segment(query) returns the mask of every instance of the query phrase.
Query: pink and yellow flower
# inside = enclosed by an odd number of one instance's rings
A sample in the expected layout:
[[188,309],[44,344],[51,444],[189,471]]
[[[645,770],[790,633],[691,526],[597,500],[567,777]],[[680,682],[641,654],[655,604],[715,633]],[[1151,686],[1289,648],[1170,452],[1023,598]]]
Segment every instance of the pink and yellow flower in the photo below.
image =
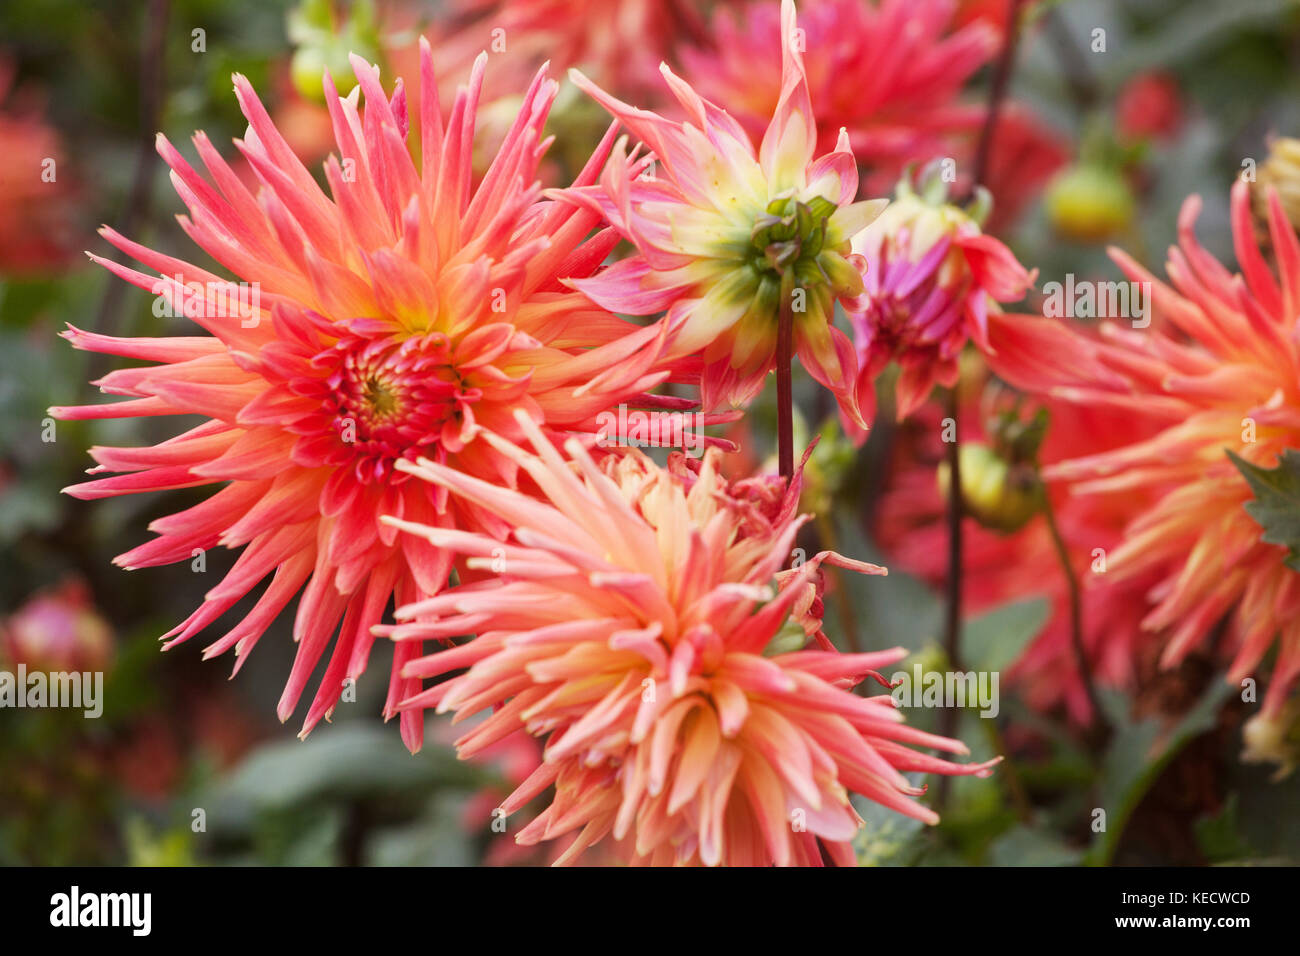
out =
[[491,707],[492,712],[456,743],[462,757],[472,757],[523,728],[546,741],[540,765],[501,806],[508,814],[554,785],[554,799],[516,838],[526,846],[578,831],[561,860],[568,863],[608,836],[630,863],[821,864],[821,846],[836,863],[853,864],[851,841],[861,822],[849,801],[850,791],[929,823],[938,815],[911,799],[920,793],[901,771],[986,774],[991,764],[954,765],[911,749],[908,745],[965,753],[962,743],[907,727],[889,695],[857,696],[850,688],[906,654],[902,649],[841,655],[822,633],[817,579],[823,562],[874,574],[884,570],[824,551],[784,571],[804,516],[795,515],[800,482],[767,477],[729,484],[717,473],[717,450],[690,469],[679,454],[662,470],[637,451],[593,461],[576,441],[566,442],[567,459],[525,418],[519,420],[538,452],[529,454],[494,436],[484,436],[543,489],[540,502],[428,460],[397,466],[493,513],[513,529],[508,540],[395,518],[385,520],[430,544],[467,555],[467,565],[499,573],[399,609],[392,635],[398,642],[478,637],[405,664],[405,674],[423,678],[458,673],[405,702],[466,718]]
[[794,42],[795,12],[792,0],[783,0],[782,94],[757,154],[742,126],[663,66],[662,74],[689,118],[674,122],[621,102],[576,73],[573,80],[601,103],[652,151],[653,164],[609,165],[600,186],[565,191],[564,196],[599,212],[636,247],[636,254],[572,285],[612,311],[641,316],[667,310],[671,336],[665,358],[701,360],[701,391],[704,408],[745,404],[760,391],[776,357],[779,313],[789,310],[796,352],[810,375],[833,391],[846,417],[865,427],[854,391],[858,363],[848,338],[832,325],[835,302],[850,303],[862,291],[861,262],[850,252],[850,240],[878,215],[883,201],[854,202],[858,185],[857,166],[844,136],[835,150],[814,160],[817,134],[802,56]]
[[[338,152],[325,163],[328,196],[290,150],[246,80],[236,75],[234,86],[250,130],[238,147],[262,184],[254,195],[200,132],[194,143],[213,180],[205,181],[164,137],[158,147],[191,214],[180,224],[201,247],[243,281],[240,285],[105,230],[108,240],[160,274],[162,278],[94,257],[115,274],[164,296],[208,335],[126,340],[73,329],[66,334],[75,346],[155,363],[110,373],[97,384],[128,401],[52,410],[72,419],[201,414],[203,423],[153,448],[92,448],[96,472],[123,472],[70,488],[80,498],[223,484],[205,501],[150,525],[159,537],[116,558],[127,569],[186,560],[215,545],[243,549],[233,568],[189,618],[166,635],[169,647],[204,630],[271,575],[255,606],[204,655],[235,649],[237,671],[271,622],[300,593],[293,631],[298,653],[277,711],[287,720],[333,639],[327,669],[305,717],[304,734],[333,709],[346,679],[361,675],[387,602],[409,603],[439,592],[447,578],[453,554],[378,523],[379,514],[395,514],[440,527],[467,527],[504,534],[498,518],[394,468],[398,461],[420,457],[511,487],[517,466],[480,438],[486,429],[518,437],[517,408],[555,435],[595,430],[595,413],[659,383],[666,373],[649,371],[659,333],[612,317],[560,282],[595,270],[617,240],[588,209],[541,199],[533,177],[544,145],[542,128],[557,85],[539,72],[493,165],[475,188],[470,185],[475,116],[486,56],[481,56],[443,125],[428,46],[422,50],[419,161],[409,151],[404,85],[386,95],[376,69],[354,57],[358,89],[344,98],[326,81]],[[420,688],[400,670],[421,651],[413,642],[397,648],[385,713]],[[407,746],[418,747],[423,729],[410,711],[400,721]],[[609,136],[577,182],[592,183],[613,138]]]
[[[1283,449],[1300,447],[1300,243],[1275,195],[1269,197],[1269,234],[1278,272],[1271,270],[1254,239],[1248,185],[1239,182],[1232,191],[1232,228],[1240,274],[1232,274],[1200,246],[1192,230],[1201,201],[1190,196],[1179,217],[1179,245],[1170,251],[1167,285],[1118,249],[1111,255],[1131,281],[1152,283],[1155,321],[1145,332],[1103,322],[1099,336],[1040,319],[1032,330],[1044,347],[1016,356],[998,355],[994,368],[1005,377],[1075,403],[1108,405],[1150,423],[1156,434],[1119,448],[1059,463],[1047,472],[1049,478],[1072,482],[1074,494],[1088,496],[1139,491],[1155,493],[1159,499],[1127,526],[1122,544],[1108,554],[1109,576],[1158,575],[1143,626],[1163,637],[1162,663],[1173,666],[1194,650],[1206,648],[1223,620],[1232,682],[1257,675],[1270,648],[1278,650],[1260,720],[1270,720],[1281,711],[1300,674],[1300,576],[1285,564],[1286,548],[1261,541],[1261,528],[1243,508],[1253,494],[1224,449],[1259,467],[1274,468]],[[1045,369],[1044,354],[1054,354],[1057,361]]]
[[[930,165],[921,176],[918,194],[906,177],[898,185],[896,198],[876,221],[854,241],[854,250],[866,260],[866,292],[858,308],[848,313],[862,360],[856,392],[867,420],[874,417],[876,402],[874,381],[892,360],[899,364],[896,398],[897,418],[904,419],[925,401],[937,383],[951,388],[958,380],[958,358],[968,339],[986,353],[990,351],[989,324],[1001,317],[998,303],[1018,300],[1032,286],[1036,273],[1027,271],[1004,244],[981,231],[977,214],[948,202],[940,163]],[[855,423],[847,419],[845,425],[853,432]]]

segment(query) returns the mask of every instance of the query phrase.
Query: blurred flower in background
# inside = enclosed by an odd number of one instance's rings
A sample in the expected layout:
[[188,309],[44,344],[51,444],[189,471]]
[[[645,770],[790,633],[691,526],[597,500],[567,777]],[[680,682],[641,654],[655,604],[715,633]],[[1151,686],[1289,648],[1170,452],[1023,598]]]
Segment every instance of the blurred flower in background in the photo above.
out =
[[17,89],[15,64],[0,51],[0,155],[6,157],[0,165],[0,273],[24,275],[48,273],[67,268],[76,253],[73,243],[74,222],[72,174],[62,142],[43,114],[42,97],[31,89]]
[[113,653],[113,634],[110,626],[93,605],[84,581],[69,580],[34,596],[15,612],[0,622],[0,660],[12,665],[25,664],[29,670],[50,672],[103,671],[110,665]]

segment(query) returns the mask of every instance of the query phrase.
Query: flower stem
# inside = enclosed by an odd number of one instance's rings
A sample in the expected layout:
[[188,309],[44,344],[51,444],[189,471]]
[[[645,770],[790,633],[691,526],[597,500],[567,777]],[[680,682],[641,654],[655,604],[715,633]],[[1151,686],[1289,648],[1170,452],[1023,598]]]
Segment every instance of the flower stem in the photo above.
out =
[[1092,714],[1092,720],[1099,733],[1105,734],[1107,727],[1088,662],[1083,635],[1081,591],[1078,578],[1070,561],[1068,550],[1059,529],[1050,499],[1044,492],[1043,513],[1053,545],[1067,583],[1070,612],[1071,644],[1076,667],[1082,681]]
[[1020,29],[1022,0],[1010,0],[1007,16],[1007,26],[1001,53],[995,66],[990,89],[986,114],[977,146],[971,187],[972,191],[987,177],[1000,109],[1008,88],[1014,64]]
[[[164,96],[164,74],[169,0],[150,0],[147,11],[148,28],[141,47],[139,65],[139,128],[135,169],[125,207],[116,225],[116,231],[129,236],[149,215],[154,174],[159,158],[156,147],[156,138]],[[98,333],[111,334],[115,332],[126,283],[114,281],[107,284],[93,327]],[[120,263],[126,261],[128,255],[115,248],[109,255],[112,260]],[[102,360],[98,354],[90,360],[90,369],[97,369]]]
[[790,296],[783,294],[778,321],[778,329],[776,358],[779,474],[788,484],[793,476],[794,459],[793,442],[793,407],[791,367],[793,356],[793,316],[791,308]]
[[[948,542],[944,643],[949,670],[961,670],[961,654],[963,555],[962,531],[963,511],[959,432],[959,380],[948,392],[946,415],[953,430],[952,441],[947,443],[947,460],[949,472],[949,496],[947,512]],[[1009,85],[1018,42],[1022,0],[1010,0],[1004,42],[993,74],[986,113],[977,146],[971,186],[972,195],[988,173],[999,113]],[[956,730],[959,714],[956,708],[946,708],[940,714],[940,734],[951,737]],[[940,781],[937,804],[941,811],[947,804],[951,778],[945,776]]]

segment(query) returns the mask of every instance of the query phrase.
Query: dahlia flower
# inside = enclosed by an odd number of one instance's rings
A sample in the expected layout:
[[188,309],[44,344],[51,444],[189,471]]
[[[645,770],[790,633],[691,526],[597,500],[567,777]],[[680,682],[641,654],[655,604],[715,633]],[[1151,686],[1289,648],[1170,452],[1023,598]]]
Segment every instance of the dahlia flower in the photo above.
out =
[[656,165],[614,163],[607,167],[600,186],[566,190],[562,195],[599,212],[636,247],[637,254],[573,285],[613,312],[645,316],[667,309],[672,337],[664,358],[677,359],[698,354],[703,363],[701,392],[704,408],[747,403],[761,389],[776,355],[779,312],[790,310],[795,349],[807,372],[833,392],[847,417],[865,427],[853,389],[857,366],[851,343],[832,323],[834,303],[851,301],[863,291],[859,260],[850,253],[849,242],[880,212],[882,201],[855,202],[858,180],[853,154],[842,136],[836,150],[814,160],[816,132],[802,57],[794,42],[795,12],[792,0],[783,0],[782,94],[757,155],[745,131],[727,113],[705,100],[664,65],[661,72],[690,119],[679,123],[625,104],[574,72],[574,83],[588,91],[652,151]]
[[981,231],[978,214],[948,203],[939,165],[933,164],[921,175],[919,194],[904,176],[889,207],[852,245],[866,259],[866,292],[859,307],[848,312],[862,360],[856,392],[867,420],[873,418],[876,405],[874,381],[892,359],[900,366],[896,396],[896,415],[901,421],[925,401],[936,384],[952,387],[958,379],[958,356],[969,338],[986,354],[990,349],[989,322],[1000,311],[997,303],[1018,300],[1032,285],[1037,271],[1027,272],[1005,245]]
[[[801,21],[803,51],[807,58],[807,84],[821,150],[835,150],[841,127],[848,131],[849,143],[860,165],[895,178],[907,163],[952,154],[954,135],[973,133],[983,119],[983,106],[956,102],[964,83],[995,53],[998,33],[983,22],[954,29],[954,0],[819,0],[806,4]],[[685,72],[700,93],[723,106],[758,142],[786,88],[776,72],[785,31],[773,3],[751,3],[739,11],[719,10],[712,23],[713,41],[708,49],[683,48],[682,56]]]
[[[207,657],[235,648],[237,671],[272,620],[301,591],[294,626],[297,655],[277,712],[289,718],[338,628],[329,663],[305,718],[304,734],[333,709],[345,682],[364,670],[377,624],[391,598],[405,604],[436,593],[446,582],[453,554],[378,523],[379,514],[401,515],[437,526],[501,530],[498,519],[394,468],[395,461],[421,456],[500,484],[514,485],[516,466],[479,438],[485,429],[520,434],[512,411],[520,408],[554,434],[595,429],[595,413],[655,385],[665,373],[647,371],[659,332],[620,321],[560,284],[561,277],[589,274],[617,241],[607,230],[591,235],[597,216],[572,204],[542,201],[532,175],[544,146],[541,132],[557,85],[539,72],[492,167],[474,189],[470,169],[475,116],[486,56],[481,57],[443,125],[428,46],[421,59],[420,161],[408,152],[406,96],[400,79],[390,99],[380,85],[377,69],[353,58],[359,88],[344,98],[325,80],[339,153],[324,164],[332,199],[288,148],[245,78],[235,76],[235,90],[250,127],[239,149],[262,183],[254,196],[200,132],[194,142],[216,185],[204,180],[164,137],[157,143],[191,216],[179,221],[192,239],[245,283],[232,283],[105,229],[108,240],[160,274],[162,278],[91,256],[120,277],[161,294],[209,335],[142,339],[116,338],[73,329],[65,334],[76,347],[158,363],[111,373],[97,384],[129,401],[51,410],[72,420],[197,413],[205,422],[153,448],[92,448],[96,472],[121,471],[68,489],[79,499],[224,483],[207,500],[149,526],[160,536],[114,559],[128,569],[186,560],[215,545],[244,549],[230,572],[190,617],[167,634],[171,647],[212,624],[270,574],[274,577],[241,622],[205,650]],[[385,714],[420,687],[400,669],[421,653],[417,643],[397,647]],[[414,750],[422,738],[417,714],[403,715],[402,737]],[[613,138],[608,136],[577,183],[592,182]]]
[[[1192,230],[1201,204],[1195,195],[1184,203],[1179,219],[1179,245],[1170,250],[1167,285],[1117,249],[1111,256],[1131,281],[1151,283],[1155,321],[1144,333],[1103,322],[1099,336],[1042,319],[1022,330],[1040,341],[1030,353],[997,356],[994,365],[1000,375],[1074,403],[1108,405],[1149,423],[1155,434],[1118,448],[1055,464],[1045,475],[1071,483],[1075,494],[1089,496],[1140,491],[1156,494],[1158,500],[1126,526],[1123,543],[1108,554],[1109,576],[1158,575],[1143,626],[1163,636],[1162,664],[1175,665],[1194,649],[1207,649],[1221,621],[1227,626],[1222,645],[1232,651],[1229,681],[1256,675],[1267,651],[1276,645],[1276,662],[1259,721],[1277,716],[1300,675],[1300,576],[1285,564],[1287,548],[1261,541],[1261,528],[1243,508],[1253,492],[1224,449],[1259,467],[1274,468],[1283,449],[1300,447],[1300,244],[1275,194],[1269,196],[1269,233],[1278,269],[1276,277],[1255,244],[1247,183],[1237,182],[1231,196],[1234,245],[1242,274],[1232,274],[1199,245]],[[1035,356],[1057,355],[1049,369]]]
[[867,654],[840,654],[821,631],[818,571],[823,562],[874,574],[884,570],[824,551],[785,571],[802,517],[795,515],[799,481],[767,477],[729,484],[718,475],[716,449],[691,468],[679,453],[662,470],[638,452],[607,455],[598,465],[574,439],[566,442],[567,461],[529,420],[519,418],[537,453],[529,454],[494,435],[484,437],[533,479],[545,497],[541,502],[426,460],[397,466],[495,514],[512,529],[508,541],[393,517],[387,521],[436,547],[458,550],[471,568],[493,568],[500,573],[397,610],[398,626],[382,629],[398,641],[446,640],[474,632],[477,638],[406,663],[404,674],[422,678],[457,673],[403,704],[455,712],[457,721],[493,709],[456,743],[462,757],[472,757],[521,728],[547,741],[538,768],[501,806],[509,814],[554,785],[554,798],[516,837],[525,846],[579,831],[560,861],[568,862],[609,836],[626,860],[639,863],[820,864],[819,843],[836,863],[853,863],[851,840],[860,822],[848,799],[851,790],[914,818],[935,822],[935,812],[909,799],[919,793],[899,771],[986,774],[991,764],[957,766],[909,749],[908,744],[965,754],[963,744],[904,726],[890,696],[858,697],[849,688],[905,655],[902,648]]
[[559,68],[578,66],[590,70],[602,81],[626,90],[650,87],[658,64],[667,58],[680,37],[701,37],[706,28],[693,0],[453,0],[453,11],[469,21],[462,29],[467,34],[480,36],[479,47],[489,46],[495,33],[510,55],[548,59]]

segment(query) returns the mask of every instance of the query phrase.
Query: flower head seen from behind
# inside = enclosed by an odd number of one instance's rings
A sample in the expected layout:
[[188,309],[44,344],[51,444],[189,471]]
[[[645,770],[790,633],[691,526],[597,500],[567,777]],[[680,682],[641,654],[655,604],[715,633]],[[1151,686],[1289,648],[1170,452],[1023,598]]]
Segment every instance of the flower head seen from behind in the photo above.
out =
[[410,534],[469,556],[466,564],[498,573],[398,610],[395,640],[450,640],[473,632],[477,637],[406,664],[406,673],[423,678],[456,673],[405,704],[455,712],[457,721],[491,708],[491,714],[456,742],[462,757],[472,757],[523,727],[547,741],[537,770],[501,805],[508,815],[554,785],[551,803],[516,836],[525,845],[576,833],[563,862],[608,837],[630,863],[821,864],[821,848],[839,864],[853,864],[851,842],[860,822],[848,799],[851,791],[928,823],[937,820],[902,771],[985,774],[991,764],[954,765],[911,749],[914,745],[965,754],[962,743],[907,727],[889,695],[857,696],[850,688],[905,655],[901,649],[865,654],[839,654],[821,631],[818,571],[824,561],[871,574],[884,571],[825,551],[785,571],[802,518],[795,514],[799,483],[761,478],[729,484],[716,471],[718,452],[709,451],[695,469],[677,455],[664,470],[636,451],[593,461],[576,441],[566,443],[567,460],[525,418],[520,421],[538,452],[532,455],[489,436],[544,492],[540,502],[425,460],[399,467],[492,511],[513,528],[508,541],[386,518]]
[[[588,210],[542,199],[533,178],[544,146],[542,128],[557,85],[538,72],[495,161],[477,186],[470,185],[475,113],[487,55],[480,57],[444,124],[428,47],[422,50],[418,162],[409,149],[404,85],[386,95],[376,69],[353,57],[359,86],[346,98],[324,81],[338,149],[325,165],[329,196],[289,149],[246,80],[234,78],[250,132],[238,146],[261,183],[251,193],[200,132],[194,143],[212,178],[207,181],[162,137],[158,145],[191,216],[180,219],[187,234],[242,281],[234,283],[105,230],[107,238],[162,278],[94,257],[119,276],[154,292],[209,334],[146,339],[115,338],[74,329],[66,334],[75,346],[155,363],[110,373],[97,384],[128,401],[53,410],[66,419],[202,414],[203,423],[153,448],[93,448],[97,472],[123,472],[70,488],[78,498],[224,484],[205,501],[150,525],[159,537],[116,558],[127,569],[189,560],[218,545],[243,549],[233,568],[186,621],[165,636],[174,644],[199,633],[270,577],[255,606],[204,655],[235,649],[238,670],[268,626],[297,594],[295,662],[278,709],[287,720],[333,640],[324,676],[307,711],[304,734],[332,710],[346,681],[361,674],[386,607],[431,595],[444,586],[453,556],[414,536],[399,537],[377,517],[390,513],[437,525],[498,529],[495,518],[393,468],[396,461],[421,456],[507,486],[515,482],[516,466],[479,438],[489,428],[517,437],[516,408],[560,433],[594,428],[597,411],[634,397],[663,378],[647,371],[657,331],[618,320],[560,284],[561,277],[588,274],[616,241]],[[397,649],[385,713],[419,688],[399,671],[420,649],[412,643]],[[413,750],[422,728],[415,715],[402,715],[402,736]],[[608,137],[578,182],[592,182],[612,139]]]
[[885,211],[853,244],[866,261],[866,291],[860,308],[848,314],[862,358],[857,392],[868,420],[873,416],[876,404],[874,382],[891,360],[899,364],[895,411],[900,420],[912,413],[938,384],[951,387],[958,381],[958,358],[968,339],[989,352],[989,322],[1000,317],[999,303],[1020,299],[1032,284],[1036,273],[1027,271],[1001,241],[982,232],[979,224],[987,194],[980,192],[971,210],[948,202],[944,161],[935,161],[920,173],[916,189],[906,175],[900,182],[895,199]]
[[817,136],[802,56],[797,45],[794,2],[783,0],[782,92],[757,154],[745,130],[723,110],[705,100],[665,66],[660,70],[687,116],[684,122],[671,121],[619,101],[577,73],[573,77],[651,151],[640,165],[610,164],[599,186],[564,191],[565,197],[599,211],[636,249],[636,254],[574,285],[611,311],[642,316],[668,310],[671,337],[665,357],[702,361],[701,394],[706,411],[725,403],[741,406],[760,391],[776,357],[779,321],[784,310],[793,325],[793,346],[807,372],[834,393],[846,417],[865,426],[854,391],[857,362],[849,339],[832,324],[835,302],[848,303],[862,292],[861,262],[850,251],[850,240],[878,215],[884,201],[855,202],[858,184],[857,164],[843,136],[834,151],[814,159]]
[[1194,651],[1209,651],[1222,620],[1226,629],[1217,646],[1230,654],[1229,680],[1257,677],[1271,647],[1278,651],[1258,721],[1276,720],[1300,675],[1300,576],[1287,563],[1287,548],[1263,541],[1261,527],[1244,508],[1253,491],[1225,450],[1254,467],[1272,469],[1286,450],[1300,447],[1300,243],[1276,194],[1269,195],[1269,235],[1277,264],[1276,275],[1257,246],[1248,184],[1238,181],[1231,194],[1232,230],[1240,274],[1233,274],[1198,243],[1193,228],[1201,203],[1195,195],[1186,201],[1179,218],[1179,244],[1170,250],[1167,284],[1125,254],[1113,249],[1112,256],[1136,287],[1150,289],[1149,328],[1126,328],[1116,321],[1103,322],[1097,334],[1035,319],[1043,346],[1018,356],[1000,354],[993,366],[1006,379],[1079,404],[1110,406],[1147,422],[1152,435],[1114,449],[1057,463],[1045,472],[1050,479],[1070,483],[1075,495],[1153,494],[1155,501],[1127,525],[1122,543],[1107,555],[1108,576],[1157,575],[1143,627],[1162,637],[1162,663],[1173,667]]

